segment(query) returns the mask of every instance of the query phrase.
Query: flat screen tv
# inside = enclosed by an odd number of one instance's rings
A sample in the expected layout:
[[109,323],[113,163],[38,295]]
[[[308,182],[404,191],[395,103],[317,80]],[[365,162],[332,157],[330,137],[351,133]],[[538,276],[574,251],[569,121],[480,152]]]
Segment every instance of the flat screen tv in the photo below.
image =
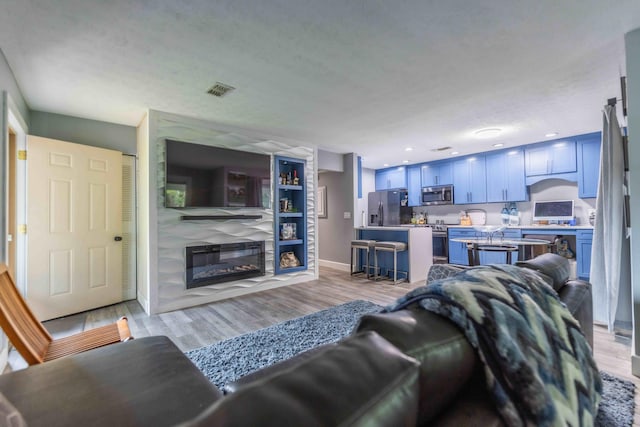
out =
[[269,208],[271,204],[271,155],[261,154],[167,139],[165,154],[166,165],[165,178],[165,208]]

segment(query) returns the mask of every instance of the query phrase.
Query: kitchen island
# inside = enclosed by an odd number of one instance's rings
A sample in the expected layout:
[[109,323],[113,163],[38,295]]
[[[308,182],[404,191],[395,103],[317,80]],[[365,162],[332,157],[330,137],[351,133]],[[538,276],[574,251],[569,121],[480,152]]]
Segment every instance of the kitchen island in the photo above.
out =
[[[408,281],[412,283],[417,282],[425,282],[428,271],[432,264],[433,255],[432,240],[432,231],[430,227],[410,226],[369,226],[355,228],[355,238],[380,241],[395,241],[402,242],[407,244],[407,251],[398,252],[398,270],[406,272]],[[378,252],[378,264],[383,272],[393,268],[393,258],[391,253],[387,252]],[[358,265],[360,269],[364,263],[363,255],[358,256]],[[371,265],[373,265],[373,254],[371,254]],[[400,273],[398,277],[403,277]]]

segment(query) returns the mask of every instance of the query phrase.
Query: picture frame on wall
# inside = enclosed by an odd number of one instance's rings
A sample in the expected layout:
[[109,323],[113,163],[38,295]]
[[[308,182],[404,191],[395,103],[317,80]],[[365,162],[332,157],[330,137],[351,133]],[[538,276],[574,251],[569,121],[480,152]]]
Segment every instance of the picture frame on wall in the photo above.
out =
[[327,218],[327,190],[326,186],[319,186],[317,193],[317,210],[318,218]]

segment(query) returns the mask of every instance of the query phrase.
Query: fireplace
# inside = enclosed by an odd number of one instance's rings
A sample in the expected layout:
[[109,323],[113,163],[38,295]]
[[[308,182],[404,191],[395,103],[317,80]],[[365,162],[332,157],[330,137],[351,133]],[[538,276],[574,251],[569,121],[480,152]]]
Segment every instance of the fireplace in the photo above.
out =
[[265,275],[265,241],[253,242],[209,245],[186,247],[186,288],[189,289],[223,282],[232,281]]

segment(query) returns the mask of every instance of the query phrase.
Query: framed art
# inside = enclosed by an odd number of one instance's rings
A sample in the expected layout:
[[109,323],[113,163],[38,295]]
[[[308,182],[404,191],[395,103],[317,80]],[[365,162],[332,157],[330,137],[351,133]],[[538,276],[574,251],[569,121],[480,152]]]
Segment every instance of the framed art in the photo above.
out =
[[319,186],[317,193],[317,212],[319,218],[327,218],[327,191],[326,186]]

